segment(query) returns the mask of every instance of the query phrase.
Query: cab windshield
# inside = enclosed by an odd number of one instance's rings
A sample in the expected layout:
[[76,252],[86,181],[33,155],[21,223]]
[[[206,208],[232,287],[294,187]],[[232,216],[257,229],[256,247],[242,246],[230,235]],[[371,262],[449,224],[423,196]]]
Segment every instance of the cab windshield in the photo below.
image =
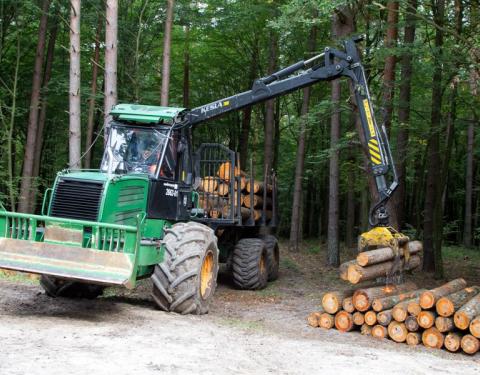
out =
[[110,130],[107,144],[101,165],[101,170],[111,173],[146,173],[153,177],[156,173],[162,153],[168,138],[168,130],[150,128],[130,127],[112,124]]

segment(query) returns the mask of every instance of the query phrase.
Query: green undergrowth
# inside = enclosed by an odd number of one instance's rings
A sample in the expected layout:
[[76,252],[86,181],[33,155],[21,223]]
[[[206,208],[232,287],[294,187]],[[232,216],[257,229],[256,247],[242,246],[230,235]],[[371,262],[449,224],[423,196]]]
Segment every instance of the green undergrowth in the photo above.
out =
[[37,278],[33,278],[28,274],[17,272],[15,272],[11,273],[6,271],[0,270],[0,280],[5,280],[13,282],[28,284],[33,285],[37,285],[39,284],[39,280]]

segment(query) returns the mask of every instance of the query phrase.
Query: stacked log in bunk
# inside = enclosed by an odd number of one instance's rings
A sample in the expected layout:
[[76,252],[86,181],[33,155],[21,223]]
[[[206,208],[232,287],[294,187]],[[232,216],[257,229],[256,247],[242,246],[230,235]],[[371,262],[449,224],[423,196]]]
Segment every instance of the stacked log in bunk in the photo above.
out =
[[412,283],[408,283],[397,286],[374,287],[343,291],[327,292],[322,299],[322,310],[309,315],[307,319],[310,326],[328,329],[333,328],[343,332],[358,330],[363,334],[382,339],[389,338],[396,342],[413,346],[421,344],[430,348],[444,348],[449,351],[456,352],[462,351],[468,354],[474,354],[480,351],[480,288],[476,286],[468,286],[464,279],[460,278],[451,281],[437,288],[431,290],[419,289]]
[[[363,252],[358,254],[357,258],[351,261],[341,264],[339,268],[340,278],[353,284],[357,284],[364,281],[374,280],[380,277],[385,277],[387,273],[391,270],[394,263],[395,253],[390,247],[387,247]],[[422,263],[419,254],[422,250],[422,243],[418,241],[411,241],[405,246],[409,256],[404,258],[404,253],[401,254],[404,270],[411,271],[418,269]]]
[[[198,189],[201,192],[199,200],[199,208],[203,209],[206,215],[211,218],[231,218],[231,209],[233,204],[235,217],[238,204],[240,202],[240,210],[243,220],[247,220],[252,214],[254,221],[261,220],[263,207],[266,206],[266,212],[267,220],[270,220],[272,216],[272,185],[254,180],[250,180],[245,177],[246,173],[237,167],[234,168],[234,174],[237,179],[233,185],[234,195],[230,194],[232,181],[231,170],[232,170],[230,162],[226,162],[221,164],[216,172],[216,176],[207,176],[203,178]],[[266,196],[266,201],[264,205],[264,196]],[[266,188],[266,195],[264,193]]]

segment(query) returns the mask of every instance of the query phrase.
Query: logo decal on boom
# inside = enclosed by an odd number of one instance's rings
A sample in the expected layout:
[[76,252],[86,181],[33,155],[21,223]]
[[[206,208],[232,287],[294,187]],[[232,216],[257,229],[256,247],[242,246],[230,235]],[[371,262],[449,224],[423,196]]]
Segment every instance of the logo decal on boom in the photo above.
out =
[[219,101],[214,103],[213,103],[203,106],[200,110],[202,114],[206,114],[206,113],[216,109],[228,106],[231,103],[228,101]]

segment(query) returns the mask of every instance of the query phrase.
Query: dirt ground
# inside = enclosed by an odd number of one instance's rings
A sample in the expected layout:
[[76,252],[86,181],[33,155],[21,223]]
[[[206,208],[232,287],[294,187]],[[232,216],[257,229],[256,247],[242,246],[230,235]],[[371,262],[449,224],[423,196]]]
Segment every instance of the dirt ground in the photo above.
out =
[[[337,277],[335,270],[324,268],[323,251],[313,248],[304,249],[301,256],[283,254],[280,279],[263,291],[251,292],[233,290],[226,275],[222,275],[210,313],[205,316],[182,316],[164,313],[156,310],[149,296],[150,282],[145,280],[135,292],[109,288],[102,298],[94,300],[78,300],[52,299],[46,296],[37,283],[21,278],[0,278],[0,374],[18,375],[31,374],[132,374],[232,374],[386,374],[480,374],[480,353],[473,357],[420,347],[412,348],[386,340],[378,341],[355,332],[342,334],[334,330],[327,331],[308,327],[305,320],[307,314],[317,307],[321,294],[328,289],[345,286]],[[429,287],[439,283],[431,279],[424,279],[417,275],[414,279]],[[468,276],[470,282],[477,282],[480,272],[475,268]],[[452,277],[466,273],[457,265]]]

